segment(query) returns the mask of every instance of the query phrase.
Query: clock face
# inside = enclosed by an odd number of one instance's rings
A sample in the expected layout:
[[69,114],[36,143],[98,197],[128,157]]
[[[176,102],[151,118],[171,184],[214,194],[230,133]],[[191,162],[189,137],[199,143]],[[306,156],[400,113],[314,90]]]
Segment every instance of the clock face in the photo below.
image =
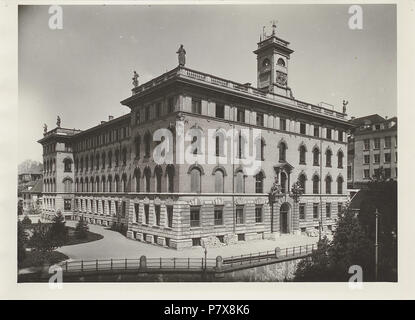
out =
[[265,68],[270,66],[270,60],[267,58],[263,60],[262,66]]

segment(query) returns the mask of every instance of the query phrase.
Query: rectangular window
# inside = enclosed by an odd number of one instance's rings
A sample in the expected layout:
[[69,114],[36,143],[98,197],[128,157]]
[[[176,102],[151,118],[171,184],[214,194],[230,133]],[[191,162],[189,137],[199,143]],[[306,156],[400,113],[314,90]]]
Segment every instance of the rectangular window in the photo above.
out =
[[69,199],[64,199],[64,211],[70,211],[71,209],[71,200]]
[[159,226],[160,226],[160,205],[155,205],[155,209],[156,225]]
[[319,217],[319,205],[318,203],[314,203],[313,206],[313,219],[318,219]]
[[149,224],[149,206],[150,205],[146,204],[144,206],[145,219],[144,224]]
[[337,211],[338,209],[337,213],[339,217],[342,212],[343,205],[340,201],[337,206]]
[[119,207],[118,201],[116,201],[114,202],[114,206],[115,214],[113,215],[118,216],[119,212],[118,213],[119,208],[118,205]]
[[199,227],[200,225],[200,208],[198,207],[192,207],[190,211],[190,227]]
[[236,224],[244,224],[244,207],[242,206],[237,206],[236,209]]
[[245,110],[241,109],[237,109],[237,121],[240,122],[245,122]]
[[326,128],[326,138],[328,139],[332,139],[332,129],[328,128]]
[[155,111],[155,115],[156,119],[160,117],[161,115],[161,102],[157,102],[159,103],[156,103]]
[[280,130],[282,131],[286,131],[286,119],[282,118],[280,118]]
[[326,218],[331,218],[331,203],[326,203]]
[[374,154],[374,163],[380,163],[380,154]]
[[347,168],[347,178],[349,181],[352,177],[352,168],[353,167],[349,166]]
[[201,246],[201,238],[192,238],[192,246]]
[[391,176],[391,169],[389,168],[385,168],[385,178],[390,178]]
[[384,156],[384,160],[385,158],[384,162],[386,163],[390,163],[391,161],[391,154],[389,153],[385,153]]
[[173,222],[173,206],[166,206],[167,212],[167,226],[170,228],[172,228]]
[[225,117],[225,106],[222,104],[216,103],[215,117],[216,116],[218,118],[224,119]]
[[111,215],[112,214],[112,210],[111,205],[112,204],[111,201],[108,201],[108,215]]
[[257,112],[256,117],[256,122],[257,126],[264,126],[264,114]]
[[140,122],[140,110],[138,110],[135,114],[135,120],[136,124],[139,124]]
[[301,220],[305,220],[306,216],[305,210],[306,206],[305,203],[300,203],[299,206],[299,219]]
[[385,143],[384,147],[387,148],[391,148],[391,138],[392,137],[389,136],[385,137]]
[[306,134],[306,124],[304,123],[300,123],[300,133],[302,134]]
[[214,212],[214,225],[223,225],[223,207],[215,207]]
[[193,98],[192,99],[192,113],[199,114],[201,114],[201,100]]
[[136,203],[134,205],[134,222],[137,223],[139,222],[139,205],[140,204]]
[[319,137],[319,126],[315,125],[314,126],[314,133],[313,131],[314,137]]
[[174,107],[175,101],[174,97],[169,97],[167,103],[167,112],[170,113],[174,111]]
[[370,150],[370,139],[365,139],[364,142],[364,150]]
[[256,205],[255,212],[255,222],[258,223],[262,223],[263,221],[263,207],[258,205],[257,207]]
[[370,170],[368,169],[364,169],[364,178],[368,179],[370,176]]
[[338,133],[338,141],[343,142],[343,131],[339,130]]
[[370,162],[370,155],[364,155],[364,164],[369,164]]
[[148,121],[150,118],[150,106],[146,106],[145,109],[145,116],[144,116],[146,121]]
[[380,138],[375,138],[374,141],[374,149],[380,149]]

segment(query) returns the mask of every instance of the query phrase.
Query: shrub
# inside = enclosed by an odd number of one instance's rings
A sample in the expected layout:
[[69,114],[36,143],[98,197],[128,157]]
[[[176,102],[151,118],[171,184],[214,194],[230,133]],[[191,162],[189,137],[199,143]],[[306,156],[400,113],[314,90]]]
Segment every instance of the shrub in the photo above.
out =
[[87,222],[86,223],[85,219],[81,218],[78,222],[75,229],[75,234],[76,238],[80,239],[84,239],[87,238],[89,229]]
[[32,223],[31,219],[26,215],[22,220],[22,225],[25,226],[30,226]]

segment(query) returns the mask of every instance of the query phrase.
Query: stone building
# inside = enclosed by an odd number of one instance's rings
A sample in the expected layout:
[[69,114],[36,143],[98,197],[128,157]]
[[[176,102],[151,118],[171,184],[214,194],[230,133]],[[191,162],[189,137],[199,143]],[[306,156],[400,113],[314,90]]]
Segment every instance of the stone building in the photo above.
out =
[[[288,42],[277,37],[274,30],[271,36],[263,36],[254,52],[257,56],[258,87],[238,83],[185,67],[184,50],[179,50],[179,66],[139,86],[136,73],[133,79],[132,95],[120,102],[131,109],[130,113],[84,131],[56,128],[46,133],[40,141],[44,148],[44,216],[52,216],[58,209],[69,219],[87,218],[88,222],[104,225],[118,224],[128,228],[127,236],[134,239],[168,246],[176,249],[201,245],[202,240],[229,242],[273,237],[335,227],[338,210],[346,200],[346,163],[347,147],[346,134],[351,127],[344,113],[295,99],[292,90],[288,85],[288,63],[293,52]],[[157,163],[154,151],[166,140],[155,141],[155,132],[163,127],[174,137],[172,163]],[[254,172],[249,172],[243,162],[253,149],[259,165]],[[272,211],[268,201],[268,192],[275,181],[279,186]],[[297,200],[290,191],[297,180],[304,192]],[[196,161],[179,161],[183,150],[188,148]],[[259,138],[249,143],[243,132],[260,132]],[[214,144],[209,150],[202,141],[212,133]],[[214,161],[205,161],[210,156]]]
[[353,119],[350,122],[355,126],[348,140],[348,168],[347,177],[348,187],[352,189],[357,189],[364,188],[366,183],[372,179],[382,176],[386,179],[392,179],[397,180],[398,173],[397,164],[397,117],[393,117],[388,119],[382,117],[377,114],[367,116]]

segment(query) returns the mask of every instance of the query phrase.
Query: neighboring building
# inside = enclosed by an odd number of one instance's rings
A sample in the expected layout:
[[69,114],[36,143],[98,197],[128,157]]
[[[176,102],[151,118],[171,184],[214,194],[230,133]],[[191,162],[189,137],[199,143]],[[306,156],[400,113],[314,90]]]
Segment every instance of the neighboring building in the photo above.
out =
[[33,185],[31,185],[27,186],[24,190],[21,191],[23,202],[23,213],[26,214],[41,213],[42,208],[43,206],[42,202],[43,184],[43,179],[39,179],[35,181],[34,180]]
[[[318,229],[321,223],[327,230],[335,227],[338,210],[346,200],[346,159],[347,149],[346,132],[352,127],[346,118],[346,114],[295,99],[288,85],[288,62],[293,51],[288,47],[289,43],[273,35],[260,40],[256,53],[258,61],[258,88],[238,83],[184,67],[184,57],[180,56],[180,66],[140,86],[135,80],[131,96],[120,102],[132,109],[130,113],[84,131],[66,129],[58,127],[46,133],[40,141],[44,149],[44,216],[50,216],[60,209],[68,219],[84,217],[91,223],[105,225],[118,224],[128,227],[128,237],[178,248],[200,245],[203,238],[216,236],[220,241],[271,238],[281,234],[295,234]],[[224,154],[221,141],[226,141],[226,132],[259,129],[262,138],[254,143],[262,166],[252,175],[248,175],[244,166],[227,163],[220,164],[178,163],[158,165],[153,158],[153,151],[157,144],[153,140],[154,131],[166,127],[177,139],[196,127],[206,136],[209,129],[215,129],[214,160],[220,160]],[[267,193],[273,184],[275,176],[282,188],[275,205],[272,225]],[[295,181],[300,181],[305,193],[295,203],[290,195],[290,188]],[[231,146],[239,158],[246,156],[242,139],[239,135],[236,143]],[[184,148],[200,140],[196,134],[184,143]],[[194,155],[207,155],[202,148],[193,150]]]
[[348,139],[348,175],[347,173],[348,188],[353,189],[357,189],[364,188],[365,184],[372,179],[381,175],[387,179],[392,179],[396,180],[398,175],[397,158],[397,117],[387,119],[375,114],[364,117],[352,119],[350,122],[356,127]]

